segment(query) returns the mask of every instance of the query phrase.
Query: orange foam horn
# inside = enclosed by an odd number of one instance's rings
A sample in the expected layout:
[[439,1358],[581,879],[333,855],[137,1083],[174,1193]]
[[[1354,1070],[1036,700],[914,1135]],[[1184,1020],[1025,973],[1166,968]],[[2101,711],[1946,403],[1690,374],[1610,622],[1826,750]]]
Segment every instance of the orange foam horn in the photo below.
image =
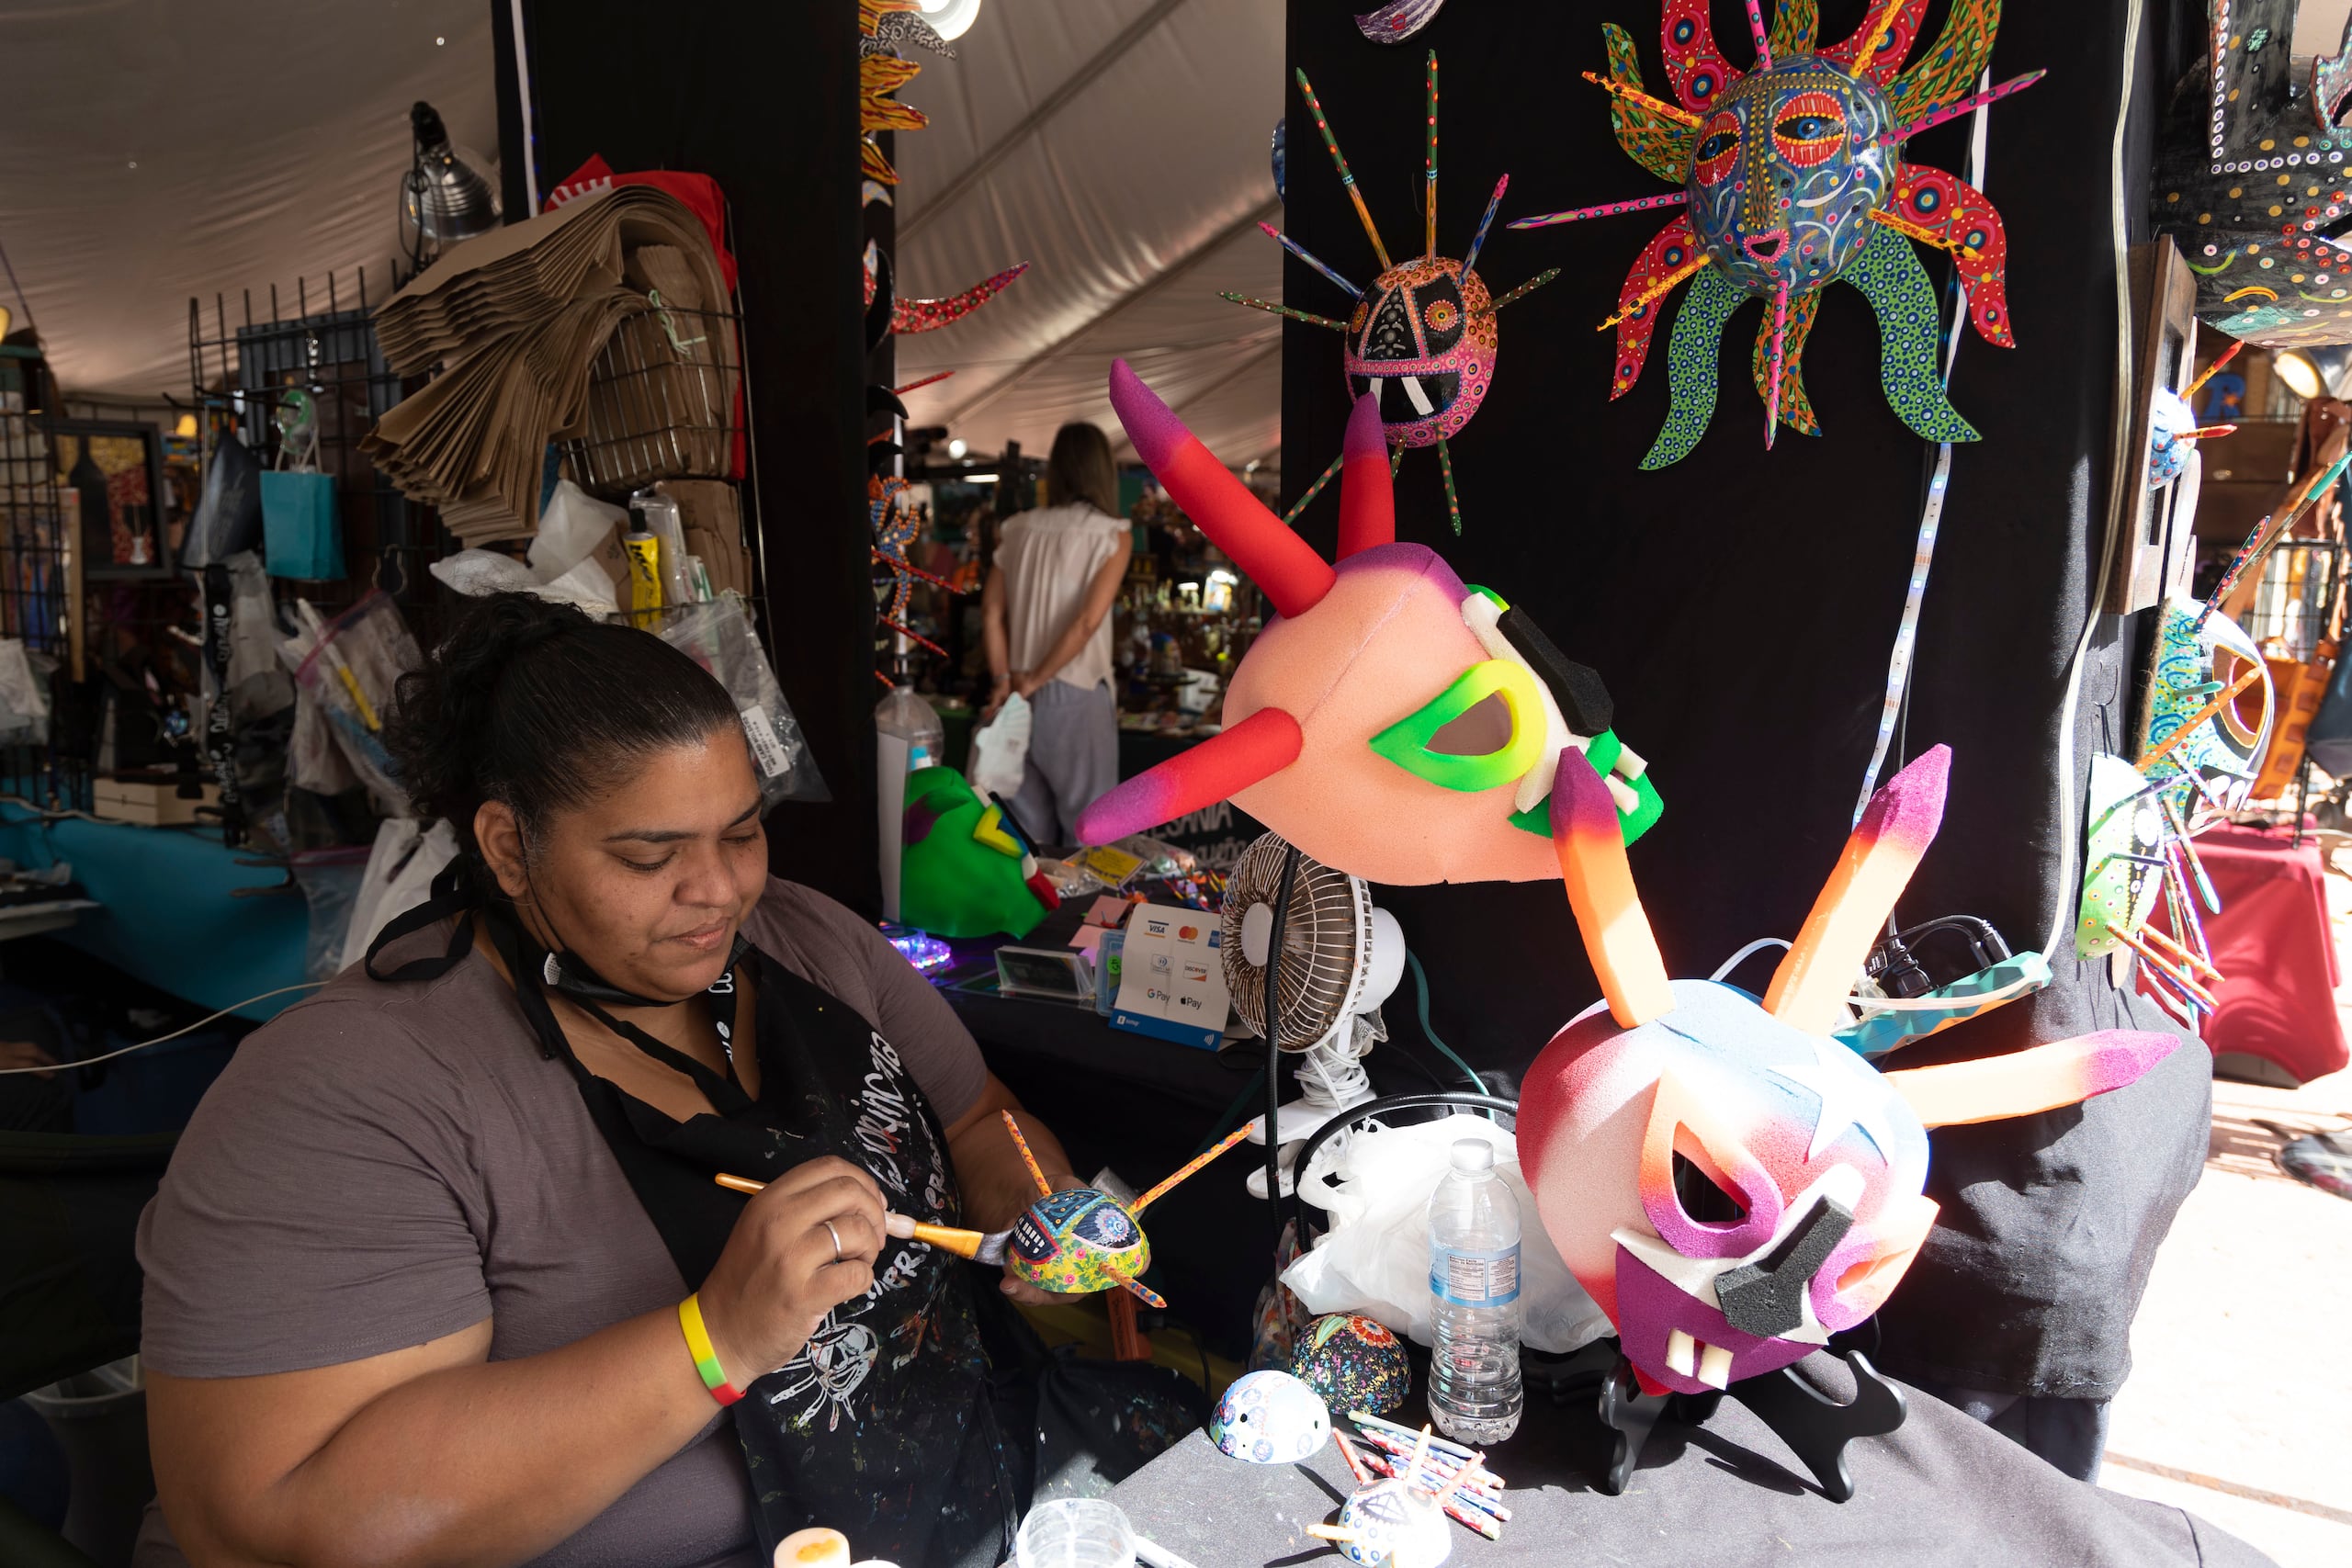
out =
[[1615,1021],[1629,1030],[1672,1010],[1675,1005],[1666,968],[1632,878],[1616,806],[1596,771],[1581,750],[1563,749],[1549,802],[1552,833],[1564,884],[1586,950]]
[[1348,423],[1343,448],[1337,555],[1343,560],[1365,549],[1396,542],[1393,483],[1377,399],[1368,394],[1356,401]]
[[1336,580],[1331,566],[1251,494],[1121,359],[1114,362],[1109,379],[1109,397],[1136,450],[1185,514],[1244,571],[1285,617],[1304,614],[1322,599]]
[[1763,1002],[1767,1010],[1797,1029],[1826,1035],[1837,1026],[1842,1008],[1884,923],[1939,826],[1944,807],[1951,756],[1949,748],[1939,744],[1910,763],[1872,795],[1798,936],[1773,976]]
[[1996,1056],[1939,1066],[1887,1071],[1883,1077],[1911,1106],[1925,1127],[1957,1125],[2028,1115],[2073,1104],[2134,1082],[2172,1054],[2181,1040],[2170,1033],[2115,1030],[2102,1032]]

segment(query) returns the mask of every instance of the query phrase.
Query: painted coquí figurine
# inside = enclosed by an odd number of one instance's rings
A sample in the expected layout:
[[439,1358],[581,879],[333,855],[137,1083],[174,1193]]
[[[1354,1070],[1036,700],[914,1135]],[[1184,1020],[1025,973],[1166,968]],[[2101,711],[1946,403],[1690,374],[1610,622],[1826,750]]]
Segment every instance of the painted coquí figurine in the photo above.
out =
[[1929,0],[1876,0],[1852,38],[1817,50],[1817,0],[1782,0],[1768,37],[1757,0],[1748,5],[1756,62],[1745,74],[1730,66],[1713,38],[1707,0],[1663,0],[1662,48],[1676,107],[1644,91],[1632,39],[1614,25],[1604,28],[1610,75],[1591,78],[1613,94],[1612,118],[1620,144],[1634,161],[1680,191],[1517,220],[1521,230],[1645,209],[1679,209],[1639,255],[1603,328],[1617,328],[1611,398],[1629,392],[1641,375],[1664,298],[1689,280],[1668,347],[1671,405],[1666,424],[1639,466],[1657,470],[1688,455],[1705,431],[1716,402],[1720,338],[1732,314],[1751,297],[1766,307],[1752,358],[1755,383],[1767,406],[1766,447],[1781,423],[1812,435],[1821,431],[1801,376],[1801,357],[1826,286],[1844,280],[1870,299],[1882,336],[1882,383],[1894,412],[1923,438],[1946,443],[1978,438],[1947,400],[1937,364],[1937,297],[1910,242],[1952,253],[1977,333],[1997,347],[2014,344],[2005,292],[2006,235],[1998,214],[1979,190],[1948,173],[1903,160],[1907,138],[2033,84],[2039,71],[1972,93],[1997,31],[2001,0],[1955,0],[1939,42],[1905,70]]
[[1109,791],[1080,815],[1079,832],[1087,844],[1107,843],[1229,798],[1311,858],[1365,879],[1397,885],[1547,878],[1555,873],[1544,807],[1562,752],[1574,751],[1601,773],[1628,842],[1657,820],[1663,807],[1643,759],[1618,740],[1610,694],[1596,671],[1567,660],[1532,618],[1491,590],[1465,585],[1432,549],[1397,540],[1393,489],[1378,404],[1359,398],[1345,435],[1336,563],[1327,561],[1261,504],[1121,361],[1112,368],[1109,397],[1138,454],[1182,511],[1253,581],[1276,611],[1235,670],[1225,694],[1223,732]]
[[1643,1393],[1702,1393],[1786,1367],[1873,1314],[1894,1288],[1927,1236],[1938,1206],[1923,1195],[1929,1154],[1925,1128],[2032,1114],[2131,1085],[2177,1047],[2174,1034],[2109,1031],[1977,1061],[1883,1072],[1830,1039],[1869,952],[1941,820],[1950,752],[1935,747],[1873,795],[1821,895],[1760,1001],[1724,983],[1669,979],[1634,886],[1606,795],[1581,758],[1563,758],[1550,808],[1564,884],[1606,999],[1560,1031],[1528,1069],[1519,1124],[1519,1149],[1539,1215],[1571,1271],[1612,1322]]
[[[1509,179],[1507,174],[1498,184],[1468,251],[1460,262],[1437,254],[1438,63],[1433,51],[1426,58],[1425,252],[1400,263],[1393,262],[1303,69],[1294,74],[1382,268],[1368,289],[1359,288],[1268,224],[1261,228],[1355,301],[1346,322],[1233,293],[1224,299],[1344,333],[1342,364],[1351,399],[1370,396],[1380,408],[1392,468],[1407,447],[1437,447],[1453,533],[1462,531],[1448,439],[1460,434],[1483,400],[1493,379],[1498,353],[1499,310],[1558,276],[1555,267],[1494,299],[1475,266]],[[1283,521],[1294,519],[1340,469],[1344,453],[1300,497]]]

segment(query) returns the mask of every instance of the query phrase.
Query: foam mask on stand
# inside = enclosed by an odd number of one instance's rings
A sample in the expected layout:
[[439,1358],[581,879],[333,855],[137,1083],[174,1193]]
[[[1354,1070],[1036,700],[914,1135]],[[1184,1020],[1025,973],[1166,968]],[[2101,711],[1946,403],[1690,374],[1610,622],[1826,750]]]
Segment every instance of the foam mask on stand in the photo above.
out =
[[2275,704],[2273,682],[2258,648],[2238,624],[2217,613],[2206,615],[2202,603],[2177,597],[2166,600],[2160,615],[2157,655],[2151,687],[2147,744],[2140,770],[2165,793],[2174,814],[2184,826],[2238,808],[2250,794],[2272,729]]
[[1924,1128],[2025,1115],[2132,1083],[2178,1044],[2174,1035],[2108,1032],[1980,1061],[1882,1073],[1829,1038],[1866,956],[1940,821],[1950,752],[1939,746],[1914,761],[1872,797],[1833,874],[1761,1001],[1718,982],[1669,981],[1634,886],[1606,795],[1581,758],[1563,758],[1550,806],[1562,877],[1606,1000],[1568,1024],[1528,1071],[1518,1125],[1521,1155],[1540,1218],[1571,1270],[1613,1323],[1644,1390],[1697,1393],[1787,1366],[1878,1310],[1927,1236],[1937,1206],[1922,1195],[1929,1156]]
[[1852,38],[1818,50],[1816,0],[1785,0],[1768,37],[1757,5],[1748,6],[1757,62],[1746,74],[1730,66],[1713,38],[1706,0],[1664,0],[1661,41],[1677,107],[1644,92],[1632,38],[1612,25],[1605,28],[1611,110],[1619,142],[1634,161],[1683,191],[1518,220],[1510,228],[1532,228],[1651,209],[1681,208],[1638,256],[1606,327],[1617,328],[1611,398],[1624,396],[1640,378],[1664,298],[1690,279],[1668,346],[1671,404],[1667,423],[1640,468],[1660,469],[1688,454],[1704,433],[1715,406],[1720,339],[1732,314],[1751,297],[1765,304],[1751,367],[1766,409],[1766,447],[1782,423],[1808,435],[1821,431],[1801,378],[1801,357],[1826,286],[1842,280],[1867,297],[1879,321],[1883,390],[1897,415],[1922,437],[1938,442],[1974,441],[1978,434],[1949,405],[1937,367],[1937,298],[1911,241],[1953,253],[1978,334],[1999,347],[2013,344],[2005,295],[2006,238],[1999,215],[1981,193],[1948,173],[1902,161],[1906,138],[2033,83],[2041,72],[1971,95],[1994,42],[2000,0],[1955,0],[1939,42],[1905,71],[1928,0],[1877,0]]
[[1263,591],[1276,610],[1228,682],[1223,732],[1113,789],[1082,812],[1077,827],[1085,843],[1104,843],[1228,799],[1315,859],[1356,875],[1389,884],[1542,879],[1555,870],[1543,807],[1559,754],[1575,750],[1609,776],[1607,790],[1627,840],[1647,829],[1662,808],[1642,759],[1617,741],[1608,693],[1594,671],[1566,660],[1529,618],[1487,590],[1466,587],[1433,550],[1396,541],[1389,467],[1377,403],[1361,398],[1347,426],[1337,564],[1328,563],[1250,493],[1121,361],[1113,367],[1109,395],[1136,451],[1183,512]]
[[963,938],[1001,933],[1023,939],[1060,902],[1057,892],[996,804],[983,801],[956,770],[935,765],[912,772],[907,779],[901,866],[900,919],[936,936]]
[[[1224,294],[1228,300],[1345,333],[1342,366],[1351,399],[1371,396],[1379,407],[1393,463],[1405,447],[1437,446],[1453,532],[1462,526],[1447,441],[1462,431],[1482,402],[1496,371],[1499,310],[1558,275],[1555,267],[1495,299],[1474,268],[1509,177],[1499,181],[1464,259],[1458,261],[1437,254],[1437,55],[1430,51],[1426,61],[1425,252],[1400,264],[1393,263],[1303,69],[1294,73],[1382,268],[1369,290],[1361,289],[1268,224],[1261,228],[1356,302],[1345,322],[1236,294]],[[1285,522],[1303,511],[1346,460],[1345,452],[1298,498]]]

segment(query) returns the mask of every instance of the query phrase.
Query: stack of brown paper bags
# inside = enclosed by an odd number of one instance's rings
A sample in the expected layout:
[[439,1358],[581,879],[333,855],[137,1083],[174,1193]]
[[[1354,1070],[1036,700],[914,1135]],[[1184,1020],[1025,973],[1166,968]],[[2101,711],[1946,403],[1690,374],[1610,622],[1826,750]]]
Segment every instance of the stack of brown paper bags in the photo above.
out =
[[535,532],[547,444],[583,437],[593,427],[627,441],[633,455],[630,484],[660,478],[727,475],[739,375],[736,343],[717,258],[702,225],[676,198],[647,186],[620,186],[460,244],[389,300],[375,315],[379,340],[389,364],[403,376],[443,367],[427,387],[390,410],[366,439],[362,448],[407,496],[439,506],[445,524],[464,545],[528,536]]

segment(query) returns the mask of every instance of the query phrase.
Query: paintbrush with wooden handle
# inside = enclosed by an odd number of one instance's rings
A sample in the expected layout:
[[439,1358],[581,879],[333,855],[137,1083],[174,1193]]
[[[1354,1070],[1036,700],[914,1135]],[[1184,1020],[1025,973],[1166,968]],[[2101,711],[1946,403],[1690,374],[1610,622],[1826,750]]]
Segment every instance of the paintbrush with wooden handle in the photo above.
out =
[[[888,1235],[901,1240],[910,1239],[989,1266],[1000,1266],[1004,1262],[1009,1231],[988,1233],[927,1224],[896,1213],[886,1213],[885,1228]],[[764,1190],[764,1182],[721,1173],[713,1179],[718,1185],[748,1195]]]

